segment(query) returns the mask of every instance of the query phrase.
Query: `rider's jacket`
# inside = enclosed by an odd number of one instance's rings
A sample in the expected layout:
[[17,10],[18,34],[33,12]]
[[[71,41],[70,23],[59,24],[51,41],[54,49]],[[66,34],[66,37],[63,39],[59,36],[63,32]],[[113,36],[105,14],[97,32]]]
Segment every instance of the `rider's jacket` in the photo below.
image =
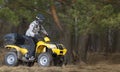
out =
[[34,21],[30,24],[28,29],[27,30],[25,35],[28,36],[35,37],[33,36],[38,35],[39,30],[40,31],[46,35],[47,35],[47,33],[43,26],[40,24],[39,25],[39,21],[38,23],[36,20]]

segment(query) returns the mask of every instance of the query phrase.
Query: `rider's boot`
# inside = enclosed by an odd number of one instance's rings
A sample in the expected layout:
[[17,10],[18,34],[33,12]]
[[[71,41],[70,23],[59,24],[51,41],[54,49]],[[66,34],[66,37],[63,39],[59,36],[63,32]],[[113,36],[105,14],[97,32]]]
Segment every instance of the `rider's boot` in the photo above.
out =
[[28,60],[29,59],[29,55],[27,54],[25,54],[25,58]]
[[28,59],[31,60],[35,60],[35,58],[36,57],[32,56]]

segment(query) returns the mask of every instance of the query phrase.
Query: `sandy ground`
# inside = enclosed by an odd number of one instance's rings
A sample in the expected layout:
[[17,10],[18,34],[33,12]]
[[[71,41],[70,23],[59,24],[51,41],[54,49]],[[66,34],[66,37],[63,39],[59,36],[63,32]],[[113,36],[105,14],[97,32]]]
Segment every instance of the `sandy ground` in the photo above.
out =
[[53,67],[55,66],[49,67],[40,67],[37,65],[31,66],[33,67],[21,66],[14,67],[2,66],[0,68],[0,72],[120,72],[120,64],[111,64],[113,65],[105,64],[98,64],[94,65],[70,65],[59,67]]
[[88,62],[89,64],[80,63],[79,65],[79,63],[76,65],[70,65],[59,67],[52,66],[50,67],[42,67],[38,66],[38,65],[36,62],[34,66],[30,67],[20,65],[15,67],[11,67],[5,66],[3,62],[4,62],[4,58],[3,60],[5,54],[4,51],[0,51],[0,52],[4,54],[0,54],[0,72],[120,72],[120,53],[118,54],[114,54],[107,57],[106,57],[102,55],[100,55],[92,54],[88,56],[89,58],[88,57]]

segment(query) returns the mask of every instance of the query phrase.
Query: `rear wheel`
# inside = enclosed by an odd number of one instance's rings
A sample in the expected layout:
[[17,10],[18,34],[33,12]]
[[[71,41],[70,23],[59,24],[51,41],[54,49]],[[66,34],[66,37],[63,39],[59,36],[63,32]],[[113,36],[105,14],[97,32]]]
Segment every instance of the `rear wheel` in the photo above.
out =
[[15,52],[8,52],[5,56],[5,64],[9,66],[14,66],[18,65],[18,60],[17,56]]
[[40,66],[46,67],[50,66],[52,61],[52,57],[50,53],[44,52],[46,53],[42,53],[38,56],[38,60],[37,61]]

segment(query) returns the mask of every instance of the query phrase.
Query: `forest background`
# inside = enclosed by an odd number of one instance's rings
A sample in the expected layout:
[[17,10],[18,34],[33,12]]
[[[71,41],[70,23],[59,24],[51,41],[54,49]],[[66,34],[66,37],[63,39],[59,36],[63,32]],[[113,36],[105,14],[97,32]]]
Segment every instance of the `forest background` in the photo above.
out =
[[52,40],[52,41],[57,42],[63,43],[68,50],[66,57],[68,59],[68,63],[71,64],[75,64],[82,61],[83,62],[88,63],[89,60],[93,61],[94,58],[90,58],[90,55],[98,56],[100,55],[104,56],[105,59],[112,54],[120,52],[120,0],[0,0],[0,41],[1,51],[3,48],[3,38],[5,34],[10,33],[14,33],[25,34],[26,31],[32,21],[35,20],[35,16],[39,13],[43,14],[46,18],[43,25],[48,33]]

